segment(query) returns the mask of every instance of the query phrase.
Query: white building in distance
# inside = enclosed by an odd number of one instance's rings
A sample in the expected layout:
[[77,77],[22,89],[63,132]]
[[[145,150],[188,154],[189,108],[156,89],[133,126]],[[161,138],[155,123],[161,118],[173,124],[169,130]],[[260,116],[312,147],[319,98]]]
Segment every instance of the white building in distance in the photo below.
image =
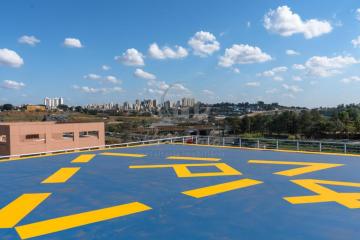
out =
[[61,97],[57,97],[53,98],[45,97],[44,100],[44,105],[45,105],[47,109],[54,109],[58,107],[59,105],[63,105],[64,103],[64,99]]

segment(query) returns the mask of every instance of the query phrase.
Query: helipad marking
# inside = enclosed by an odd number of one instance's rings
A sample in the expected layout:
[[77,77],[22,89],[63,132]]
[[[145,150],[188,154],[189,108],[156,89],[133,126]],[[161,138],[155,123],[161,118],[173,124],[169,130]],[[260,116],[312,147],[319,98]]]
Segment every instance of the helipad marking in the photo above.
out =
[[212,158],[198,157],[182,156],[171,156],[167,157],[167,159],[176,160],[186,160],[203,161],[219,161],[222,159],[220,158]]
[[[204,177],[221,176],[225,176],[242,175],[242,173],[235,169],[225,163],[208,163],[204,164],[174,164],[152,165],[139,165],[129,166],[130,169],[141,169],[162,168],[173,168],[177,176],[177,177],[181,178],[194,177]],[[221,171],[219,172],[212,172],[196,173],[192,173],[189,169],[189,167],[207,167],[209,166],[213,166],[219,169]]]
[[23,194],[19,197],[0,210],[0,228],[12,228],[25,217],[47,198],[52,194],[50,193],[26,193],[28,194]]
[[190,190],[182,192],[183,194],[196,198],[201,198],[218,194],[238,189],[244,188],[255,185],[263,183],[262,181],[259,181],[251,179],[240,179],[242,180],[237,180],[220,184],[204,187]]
[[72,163],[86,163],[92,160],[96,155],[97,154],[83,154],[79,156],[72,161]]
[[249,160],[248,163],[263,164],[268,164],[289,165],[297,165],[304,166],[306,167],[302,167],[283,171],[275,172],[274,174],[292,177],[293,176],[301,175],[301,174],[313,172],[322,170],[337,167],[345,165],[343,164],[322,163],[308,162],[299,162],[281,161],[261,160]]
[[360,188],[360,183],[349,182],[333,181],[314,179],[299,179],[297,180],[291,180],[292,182],[301,186],[318,194],[319,195],[304,196],[288,197],[284,197],[283,199],[293,204],[319,203],[324,202],[336,202],[339,204],[352,209],[356,208],[360,208],[360,192],[344,193],[337,192],[325,187],[320,185],[321,184],[337,186],[358,187]]
[[68,167],[64,168],[61,168],[50,176],[41,182],[44,183],[64,183],[72,177],[76,172],[80,170],[80,167]]
[[108,156],[124,157],[128,157],[141,158],[147,156],[144,154],[137,154],[123,153],[119,153],[103,152],[105,153],[101,153],[101,155]]
[[40,236],[61,231],[94,223],[108,220],[144,211],[151,210],[151,207],[148,206],[139,202],[131,202],[133,203],[123,204],[111,207],[95,210],[67,216],[50,219],[25,225],[19,226],[15,228],[21,239],[26,239]]

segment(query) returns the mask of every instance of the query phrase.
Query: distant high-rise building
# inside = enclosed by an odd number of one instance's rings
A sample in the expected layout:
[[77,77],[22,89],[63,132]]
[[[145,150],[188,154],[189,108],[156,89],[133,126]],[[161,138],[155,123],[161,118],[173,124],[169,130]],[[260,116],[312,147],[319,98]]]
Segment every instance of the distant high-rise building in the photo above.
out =
[[193,98],[182,98],[182,105],[180,106],[185,107],[193,107],[195,104],[195,99]]
[[54,109],[58,107],[60,105],[64,105],[64,99],[62,97],[58,97],[54,98],[45,97],[44,100],[44,105],[45,105],[47,109]]

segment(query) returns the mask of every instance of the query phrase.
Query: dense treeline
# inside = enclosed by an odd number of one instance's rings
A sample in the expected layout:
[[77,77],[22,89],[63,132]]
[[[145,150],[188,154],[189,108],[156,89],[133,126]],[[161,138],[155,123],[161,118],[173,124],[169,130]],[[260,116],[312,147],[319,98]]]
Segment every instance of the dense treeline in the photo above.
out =
[[250,117],[246,116],[242,118],[227,118],[225,124],[231,134],[256,133],[266,136],[277,135],[291,136],[301,138],[345,138],[358,139],[360,135],[360,107],[356,105],[352,105],[344,106],[342,105],[336,108],[319,109],[296,111],[286,111],[279,113],[269,115],[263,114]]

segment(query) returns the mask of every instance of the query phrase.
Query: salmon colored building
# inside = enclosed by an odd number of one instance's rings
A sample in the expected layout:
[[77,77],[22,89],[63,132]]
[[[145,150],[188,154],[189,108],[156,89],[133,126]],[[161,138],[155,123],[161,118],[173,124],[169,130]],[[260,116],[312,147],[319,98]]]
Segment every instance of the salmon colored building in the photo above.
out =
[[7,123],[5,122],[0,124],[0,155],[13,155],[34,153],[54,151],[77,148],[83,148],[99,146],[103,146],[105,143],[105,137],[104,122],[78,123],[67,123],[45,122],[15,122]]

